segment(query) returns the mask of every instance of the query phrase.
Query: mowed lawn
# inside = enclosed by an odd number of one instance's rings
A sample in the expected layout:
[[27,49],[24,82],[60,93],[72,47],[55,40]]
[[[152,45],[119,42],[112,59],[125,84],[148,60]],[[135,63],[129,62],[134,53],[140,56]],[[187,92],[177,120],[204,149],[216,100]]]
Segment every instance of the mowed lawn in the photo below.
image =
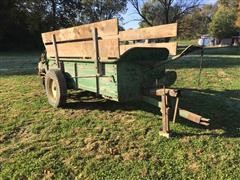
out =
[[174,87],[183,88],[180,106],[211,119],[211,125],[206,128],[178,118],[176,124],[170,124],[173,133],[172,138],[168,139],[159,136],[158,132],[161,125],[161,118],[159,110],[147,104],[136,102],[125,104],[118,103],[94,97],[91,93],[70,91],[67,107],[60,109],[52,108],[48,103],[44,91],[39,82],[35,69],[40,53],[0,53],[0,179],[40,179],[44,178],[51,179],[163,179],[240,179],[240,49],[219,48],[207,50],[204,60],[200,86],[198,86],[199,64],[199,57],[196,53],[170,65],[169,69],[177,70],[178,79]]

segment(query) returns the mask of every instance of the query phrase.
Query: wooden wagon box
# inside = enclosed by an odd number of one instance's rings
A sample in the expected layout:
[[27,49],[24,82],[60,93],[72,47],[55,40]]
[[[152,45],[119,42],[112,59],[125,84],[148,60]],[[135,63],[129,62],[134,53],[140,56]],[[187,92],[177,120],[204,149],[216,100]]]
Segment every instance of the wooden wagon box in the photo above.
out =
[[[119,31],[117,18],[105,21],[44,33],[42,35],[43,42],[46,49],[46,53],[42,57],[39,63],[38,69],[48,97],[49,103],[55,107],[64,106],[66,99],[67,89],[80,89],[94,92],[104,97],[118,102],[135,101],[145,101],[160,108],[163,115],[163,134],[167,136],[169,135],[168,115],[170,107],[169,99],[175,98],[174,122],[177,114],[187,119],[200,124],[208,125],[208,120],[188,111],[178,108],[179,91],[167,88],[176,81],[176,72],[166,72],[165,68],[165,64],[178,58],[192,50],[193,47],[188,48],[181,54],[171,59],[170,56],[176,55],[177,46],[177,42],[162,42],[162,40],[173,38],[177,36],[177,23],[124,31]],[[156,99],[151,96],[162,97]]]
[[[117,101],[124,101],[139,100],[142,96],[142,86],[153,83],[158,77],[153,77],[153,72],[147,71],[153,65],[168,59],[169,53],[174,56],[176,53],[176,42],[162,43],[146,43],[141,41],[148,39],[155,39],[171,37],[176,37],[177,33],[177,24],[172,24],[134,30],[123,31],[119,32],[117,19],[113,19],[96,23],[45,33],[42,34],[42,38],[47,52],[47,58],[49,61],[49,69],[57,69],[56,57],[63,68],[67,79],[67,83],[69,88],[88,90],[100,94],[105,97]],[[162,72],[158,74],[164,73],[162,68]]]

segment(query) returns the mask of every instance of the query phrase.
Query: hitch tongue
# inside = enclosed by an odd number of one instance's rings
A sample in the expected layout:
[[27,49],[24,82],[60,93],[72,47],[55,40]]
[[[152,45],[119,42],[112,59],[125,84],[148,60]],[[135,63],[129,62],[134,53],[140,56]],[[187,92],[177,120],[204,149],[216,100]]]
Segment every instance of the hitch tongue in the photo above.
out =
[[[173,114],[173,123],[175,123],[177,115],[183,118],[193,122],[201,125],[208,126],[209,124],[210,119],[205,118],[199,115],[186,110],[181,108],[179,108],[179,101],[180,91],[175,89],[171,89],[163,87],[164,88],[158,89],[153,89],[146,91],[147,96],[145,96],[143,96],[144,101],[160,108],[160,112],[162,113],[162,128],[159,133],[162,136],[169,138],[170,136],[169,118],[170,108],[172,108],[172,107],[169,100],[171,98],[176,98],[175,106]],[[161,97],[161,101],[158,100],[160,99],[151,98],[153,97],[147,97],[150,96],[148,95],[153,96]]]
[[184,118],[188,120],[196,123],[199,124],[206,126],[210,125],[209,124],[210,119],[204,118],[201,116],[186,110],[182,109],[179,108],[179,116]]

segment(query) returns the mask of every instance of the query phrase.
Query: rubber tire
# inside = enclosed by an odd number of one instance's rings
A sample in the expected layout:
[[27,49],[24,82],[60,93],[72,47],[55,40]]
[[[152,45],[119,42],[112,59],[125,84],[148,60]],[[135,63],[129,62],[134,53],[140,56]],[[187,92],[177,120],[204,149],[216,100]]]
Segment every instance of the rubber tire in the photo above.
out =
[[[54,69],[52,70],[48,70],[45,77],[45,89],[49,104],[53,106],[54,107],[62,107],[66,104],[67,94],[67,87],[65,78],[63,74],[60,70]],[[52,91],[53,81],[55,84],[55,88],[54,90],[56,91],[55,98]]]
[[43,87],[45,90],[45,75],[44,77],[42,76],[41,75],[42,71],[43,72],[41,68],[40,68],[42,64],[42,62],[39,62],[38,65],[38,69],[37,67],[39,80],[41,87]]
[[45,78],[39,77],[40,78],[39,83],[40,81],[41,88],[42,86],[44,90],[45,88]]

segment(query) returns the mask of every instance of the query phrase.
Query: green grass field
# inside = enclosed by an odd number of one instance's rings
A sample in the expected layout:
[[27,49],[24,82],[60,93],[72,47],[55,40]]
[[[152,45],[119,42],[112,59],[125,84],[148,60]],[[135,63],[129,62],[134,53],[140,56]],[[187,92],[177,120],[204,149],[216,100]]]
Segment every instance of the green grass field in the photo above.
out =
[[168,68],[178,71],[178,79],[174,87],[183,88],[183,96],[180,105],[211,119],[211,124],[208,128],[197,125],[182,119],[178,119],[176,125],[170,124],[173,138],[168,139],[157,135],[161,124],[161,117],[158,109],[142,103],[136,103],[122,104],[97,98],[87,92],[69,92],[68,105],[63,109],[55,109],[48,105],[46,97],[34,69],[38,61],[39,53],[0,53],[0,179],[74,179],[205,179],[240,179],[240,54],[240,49],[219,48],[207,50],[204,60],[200,87],[198,86],[199,58],[197,54],[185,57],[182,61],[176,62]]

